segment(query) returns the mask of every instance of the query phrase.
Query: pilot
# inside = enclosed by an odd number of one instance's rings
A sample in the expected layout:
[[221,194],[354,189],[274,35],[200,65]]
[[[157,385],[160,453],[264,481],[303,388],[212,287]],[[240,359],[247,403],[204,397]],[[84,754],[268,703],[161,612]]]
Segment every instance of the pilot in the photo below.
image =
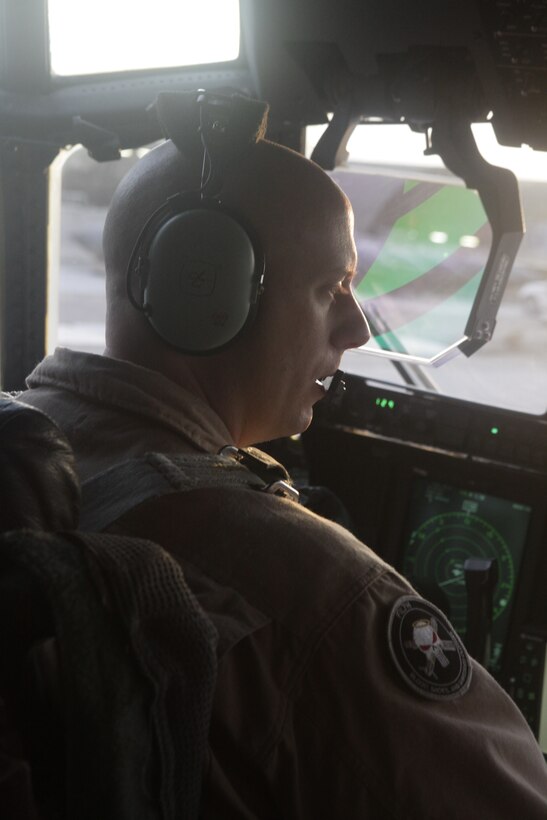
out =
[[[210,732],[210,758],[203,786],[203,818],[463,818],[547,818],[547,773],[542,754],[519,710],[486,671],[471,660],[447,619],[396,572],[346,530],[310,512],[288,497],[239,485],[200,486],[199,459],[229,446],[239,448],[304,431],[311,421],[314,405],[326,395],[323,380],[337,370],[344,350],[365,344],[370,334],[351,287],[356,264],[350,203],[324,171],[298,154],[264,139],[264,121],[235,162],[225,164],[220,192],[223,204],[258,239],[266,261],[256,316],[232,342],[204,355],[178,347],[141,295],[134,250],[170,196],[202,188],[204,155],[200,142],[176,145],[168,140],[141,159],[122,182],[113,199],[104,230],[107,294],[106,350],[103,357],[60,348],[30,374],[23,400],[48,412],[70,438],[83,482],[117,464],[153,451],[169,457],[195,455],[195,488],[146,500],[110,524],[110,530],[154,539],[182,562],[189,584],[219,632],[218,679]],[[167,299],[175,305],[187,299],[186,285],[174,282]],[[423,635],[445,649],[424,661]]]

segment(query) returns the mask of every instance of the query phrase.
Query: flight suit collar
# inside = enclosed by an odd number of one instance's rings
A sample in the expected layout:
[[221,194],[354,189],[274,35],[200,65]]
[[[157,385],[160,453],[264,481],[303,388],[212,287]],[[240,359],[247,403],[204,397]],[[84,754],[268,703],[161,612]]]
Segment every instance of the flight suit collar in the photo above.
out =
[[188,441],[197,449],[207,452],[216,452],[231,441],[230,433],[218,415],[201,399],[159,373],[123,360],[58,347],[54,354],[45,358],[27,378],[27,388],[50,387],[67,390],[108,407],[138,415],[155,423],[161,423],[164,428]]

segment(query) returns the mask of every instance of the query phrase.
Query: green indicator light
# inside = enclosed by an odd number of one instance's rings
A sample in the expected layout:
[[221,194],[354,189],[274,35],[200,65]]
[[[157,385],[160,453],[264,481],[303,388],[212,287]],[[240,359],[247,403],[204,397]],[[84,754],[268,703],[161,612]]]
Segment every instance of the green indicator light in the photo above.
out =
[[375,400],[375,405],[384,409],[386,408],[390,409],[394,409],[396,405],[394,400],[383,397],[377,397]]
[[495,426],[490,429],[490,433],[493,435],[498,435],[499,433],[499,428]]

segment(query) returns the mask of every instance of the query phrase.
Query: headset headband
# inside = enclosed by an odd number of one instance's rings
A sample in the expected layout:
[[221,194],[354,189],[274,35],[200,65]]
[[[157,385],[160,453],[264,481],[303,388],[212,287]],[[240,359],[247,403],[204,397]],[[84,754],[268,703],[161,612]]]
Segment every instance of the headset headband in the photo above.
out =
[[259,242],[240,216],[224,206],[219,199],[227,170],[236,166],[264,132],[267,108],[265,103],[245,98],[238,94],[227,95],[198,92],[167,92],[159,95],[153,107],[166,137],[170,138],[183,157],[191,159],[202,156],[201,183],[198,190],[183,192],[170,197],[152,213],[140,233],[129,259],[126,278],[128,298],[134,307],[145,314],[150,324],[162,339],[183,352],[194,354],[212,353],[231,343],[254,318],[264,276],[264,259]]
[[221,190],[226,170],[230,167],[235,167],[255,143],[264,136],[268,105],[263,102],[245,97],[238,93],[220,94],[200,90],[196,92],[164,92],[159,94],[153,107],[165,137],[170,139],[184,157],[197,157],[202,151],[208,158],[211,171],[204,194],[208,196],[217,196]]

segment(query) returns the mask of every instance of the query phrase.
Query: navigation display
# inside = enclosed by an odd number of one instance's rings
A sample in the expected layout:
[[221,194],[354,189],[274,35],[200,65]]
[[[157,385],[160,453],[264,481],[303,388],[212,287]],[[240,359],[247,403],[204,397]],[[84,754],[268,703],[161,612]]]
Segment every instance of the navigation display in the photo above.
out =
[[497,497],[417,477],[413,484],[401,566],[402,571],[419,592],[445,611],[460,635],[465,638],[467,597],[463,563],[469,558],[497,559],[499,578],[493,597],[492,649],[489,666],[493,672],[499,671],[504,643],[509,623],[531,511],[530,507]]

